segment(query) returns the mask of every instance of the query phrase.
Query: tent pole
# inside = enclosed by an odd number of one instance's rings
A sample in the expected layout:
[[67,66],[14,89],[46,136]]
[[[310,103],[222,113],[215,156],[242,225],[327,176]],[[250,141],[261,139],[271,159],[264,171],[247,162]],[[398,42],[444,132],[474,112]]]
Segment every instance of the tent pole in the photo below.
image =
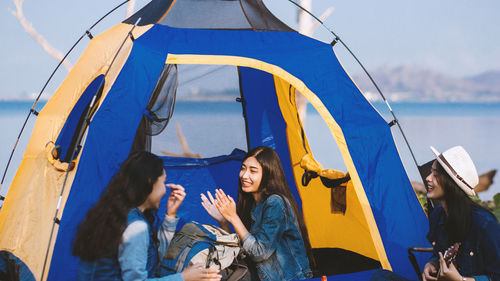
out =
[[372,77],[369,73],[364,66],[350,49],[341,39],[335,32],[330,29],[317,17],[309,11],[297,3],[292,0],[287,0],[311,16],[317,21],[325,28],[335,37],[331,44],[333,47],[339,41],[353,57],[367,75],[388,107],[393,117],[393,121],[389,123],[393,125],[396,124],[400,131],[409,150],[413,160],[417,168],[419,166],[414,154],[401,126],[396,116],[382,92]]

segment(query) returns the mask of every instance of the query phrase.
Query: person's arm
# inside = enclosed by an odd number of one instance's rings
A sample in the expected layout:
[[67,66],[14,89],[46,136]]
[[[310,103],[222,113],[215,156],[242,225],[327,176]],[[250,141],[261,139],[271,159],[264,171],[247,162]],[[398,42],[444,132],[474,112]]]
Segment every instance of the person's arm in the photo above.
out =
[[263,209],[263,216],[261,225],[255,232],[246,234],[242,239],[242,246],[252,257],[255,262],[259,262],[267,259],[275,252],[278,240],[281,239],[283,229],[282,226],[286,224],[286,207],[282,199],[276,196],[270,196],[264,204]]
[[485,265],[486,274],[479,276],[472,276],[477,280],[500,280],[500,224],[495,220],[493,219],[488,221],[488,222],[485,226],[482,237],[480,241],[480,248],[483,253],[483,258]]
[[159,246],[158,253],[160,258],[163,257],[175,233],[176,227],[179,220],[180,219],[176,216],[173,217],[166,214],[164,219],[160,227],[158,232]]
[[137,280],[176,281],[184,281],[184,279],[180,273],[159,278],[148,278],[147,265],[149,241],[149,232],[147,223],[143,221],[136,221],[127,226],[122,236],[122,242],[119,247],[118,255],[118,259],[120,266],[122,280],[127,281]]
[[264,202],[262,223],[254,233],[249,233],[236,212],[235,202],[230,196],[226,196],[221,190],[217,190],[216,193],[217,200],[215,205],[223,216],[232,224],[236,232],[242,241],[242,246],[256,263],[267,259],[273,254],[276,249],[277,240],[281,238],[282,232],[282,227],[285,223],[286,213],[285,204],[279,196],[271,196]]
[[159,244],[158,253],[160,258],[164,256],[169,244],[175,233],[176,227],[179,220],[176,214],[178,209],[182,203],[185,198],[186,194],[184,189],[181,185],[171,184],[167,184],[166,186],[170,187],[171,191],[167,201],[167,211],[164,219],[159,229],[157,236],[159,240]]

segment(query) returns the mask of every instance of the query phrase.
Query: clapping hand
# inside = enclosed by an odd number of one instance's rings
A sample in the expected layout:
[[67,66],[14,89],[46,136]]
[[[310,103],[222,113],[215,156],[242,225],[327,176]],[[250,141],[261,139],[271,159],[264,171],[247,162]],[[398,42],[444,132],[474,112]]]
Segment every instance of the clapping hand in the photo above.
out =
[[215,194],[216,196],[215,205],[222,216],[228,221],[232,223],[234,219],[238,218],[238,216],[236,210],[236,204],[234,200],[231,196],[225,194],[221,189],[217,189]]
[[168,199],[167,204],[167,215],[173,217],[175,217],[178,209],[181,204],[185,198],[186,194],[184,189],[181,185],[173,184],[167,184],[165,185],[171,188],[171,192]]
[[219,224],[222,224],[226,222],[226,220],[219,211],[215,205],[215,200],[210,192],[211,191],[207,191],[208,198],[202,193],[201,195],[202,205],[210,216],[214,218]]

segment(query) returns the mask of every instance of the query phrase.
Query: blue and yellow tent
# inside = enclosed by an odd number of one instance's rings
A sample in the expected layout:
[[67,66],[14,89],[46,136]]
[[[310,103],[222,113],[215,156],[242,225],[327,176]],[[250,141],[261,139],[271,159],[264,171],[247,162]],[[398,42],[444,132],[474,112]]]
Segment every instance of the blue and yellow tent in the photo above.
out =
[[[76,228],[131,150],[144,145],[143,127],[152,119],[151,108],[167,83],[171,93],[178,85],[174,78],[177,65],[234,65],[238,72],[241,108],[244,115],[247,149],[264,144],[276,149],[286,171],[288,183],[303,213],[320,274],[329,275],[331,280],[367,279],[375,268],[390,269],[412,279],[418,279],[406,255],[409,247],[426,245],[427,219],[413,191],[395,145],[389,125],[362,94],[342,67],[331,46],[295,32],[272,15],[260,0],[154,0],[132,17],[92,39],[88,47],[62,84],[40,113],[21,164],[11,185],[0,213],[0,250],[9,252],[23,262],[37,280],[74,280],[78,259],[71,255],[71,246]],[[164,157],[165,167],[170,181],[183,184],[192,196],[187,198],[180,216],[185,220],[205,221],[209,219],[199,203],[199,195],[208,182],[236,196],[236,177],[244,152],[236,149],[231,154],[201,159],[173,157]],[[303,94],[325,121],[340,150],[349,176],[339,171],[321,169],[315,161],[298,115],[295,100],[296,90]],[[345,191],[344,212],[331,212],[332,190],[326,187],[320,177],[314,178],[305,186],[302,178],[309,171],[331,179],[342,178],[349,181],[341,184]],[[166,98],[173,108],[175,97],[174,93]],[[89,126],[84,119],[87,114],[92,117]]]

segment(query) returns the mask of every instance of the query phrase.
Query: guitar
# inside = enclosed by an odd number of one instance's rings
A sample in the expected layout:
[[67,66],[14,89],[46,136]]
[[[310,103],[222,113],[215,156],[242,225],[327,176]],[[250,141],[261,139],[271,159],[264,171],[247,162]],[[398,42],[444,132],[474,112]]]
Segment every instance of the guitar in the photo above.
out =
[[[453,262],[454,262],[457,255],[460,244],[457,242],[456,242],[446,250],[443,256],[447,266],[448,266]],[[440,267],[439,269],[436,276],[434,277],[438,277],[440,275],[441,269]]]

